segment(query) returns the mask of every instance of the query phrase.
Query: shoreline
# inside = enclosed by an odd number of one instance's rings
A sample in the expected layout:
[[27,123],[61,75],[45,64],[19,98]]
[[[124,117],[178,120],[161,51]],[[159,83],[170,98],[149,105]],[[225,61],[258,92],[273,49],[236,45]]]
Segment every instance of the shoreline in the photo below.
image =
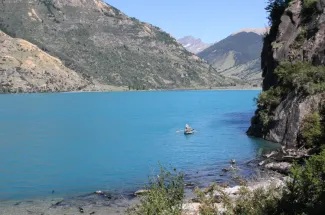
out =
[[[106,192],[104,193],[108,195],[101,195],[94,193],[87,193],[77,196],[64,197],[56,196],[38,197],[21,200],[0,200],[0,208],[4,213],[0,214],[9,215],[40,214],[47,215],[80,214],[79,208],[83,208],[85,214],[89,214],[94,212],[94,214],[103,214],[107,215],[124,214],[128,208],[139,203],[139,198],[135,196],[133,191],[131,192],[121,194]],[[245,165],[252,165],[252,169],[254,169],[254,173],[245,179],[248,189],[254,189],[272,183],[270,182],[282,183],[285,177],[284,175],[258,166],[258,162],[262,159],[257,157],[252,164],[246,161]],[[194,186],[185,187],[184,210],[189,212],[185,214],[196,214],[199,203],[195,202],[196,196],[194,193],[195,183],[194,181]],[[224,188],[231,196],[235,196],[240,186],[237,182],[231,186]],[[206,188],[208,186],[204,186],[199,188],[202,189]]]
[[0,95],[17,95],[22,94],[20,95],[27,94],[50,94],[65,93],[63,94],[72,93],[99,93],[120,92],[163,92],[184,91],[239,91],[258,90],[262,90],[262,88],[260,87],[255,87],[243,85],[239,86],[236,86],[218,87],[207,88],[203,87],[193,88],[185,88],[165,89],[158,89],[138,90],[129,90],[128,88],[120,87],[113,87],[109,89],[105,90],[106,89],[100,90],[88,90],[68,91],[43,92],[41,91],[35,92],[31,92],[11,93],[1,93]]

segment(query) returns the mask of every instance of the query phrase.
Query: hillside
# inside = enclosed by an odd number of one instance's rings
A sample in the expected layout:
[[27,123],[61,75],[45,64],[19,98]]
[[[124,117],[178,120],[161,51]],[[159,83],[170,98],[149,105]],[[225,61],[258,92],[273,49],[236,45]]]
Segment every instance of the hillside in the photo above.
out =
[[69,1],[61,0],[18,0],[14,1],[0,1],[0,30],[13,37],[21,38],[35,44],[44,51],[60,59],[65,66],[74,71],[87,81],[97,80],[99,85],[111,85],[136,89],[158,89],[187,88],[231,85],[236,82],[223,77],[207,64],[197,57],[184,49],[173,37],[156,27],[127,16],[117,9],[99,0],[73,0]]
[[251,126],[247,133],[250,135],[263,138],[271,141],[280,143],[287,148],[309,148],[313,146],[317,146],[325,140],[324,114],[325,94],[325,28],[323,20],[325,19],[324,9],[325,7],[324,1],[314,1],[306,2],[299,0],[294,0],[290,1],[275,1],[276,6],[270,5],[269,9],[271,14],[269,19],[272,24],[269,34],[265,37],[262,54],[263,82],[263,91],[257,100],[257,110],[251,122]]
[[178,42],[184,46],[188,51],[193,53],[196,54],[202,51],[212,45],[213,44],[205,43],[200,39],[192,36],[187,36],[179,39],[178,38]]
[[263,35],[253,32],[249,30],[243,30],[233,34],[209,47],[198,54],[198,56],[205,60],[215,68],[216,68],[219,73],[225,76],[247,81],[256,84],[260,84],[262,80],[261,74],[260,63],[260,56],[262,48],[262,43]]

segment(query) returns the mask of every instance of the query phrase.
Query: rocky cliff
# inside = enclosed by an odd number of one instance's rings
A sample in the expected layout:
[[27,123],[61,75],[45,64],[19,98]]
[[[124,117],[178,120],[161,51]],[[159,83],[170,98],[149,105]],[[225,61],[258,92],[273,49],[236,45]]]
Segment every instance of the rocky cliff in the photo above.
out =
[[[262,61],[261,64],[263,71],[263,92],[257,100],[258,108],[255,115],[252,120],[252,124],[247,133],[254,136],[262,137],[268,140],[280,143],[288,148],[300,147],[306,145],[306,138],[319,139],[320,135],[319,132],[314,136],[315,127],[319,126],[323,119],[322,112],[324,108],[325,95],[324,80],[325,71],[324,67],[325,63],[325,16],[324,12],[325,4],[324,0],[294,0],[290,1],[273,1],[273,5],[268,8],[270,13],[270,20],[273,24],[268,35],[264,39],[263,51],[261,57]],[[320,119],[313,117],[320,115]]]
[[44,51],[60,59],[65,66],[74,71],[85,80],[89,82],[96,79],[100,85],[111,85],[136,89],[161,89],[178,88],[211,87],[231,85],[237,82],[224,77],[216,72],[213,68],[196,56],[184,49],[173,37],[156,27],[127,16],[117,9],[99,0],[23,0],[7,1],[1,0],[0,5],[0,30],[13,37],[21,38],[34,44]]

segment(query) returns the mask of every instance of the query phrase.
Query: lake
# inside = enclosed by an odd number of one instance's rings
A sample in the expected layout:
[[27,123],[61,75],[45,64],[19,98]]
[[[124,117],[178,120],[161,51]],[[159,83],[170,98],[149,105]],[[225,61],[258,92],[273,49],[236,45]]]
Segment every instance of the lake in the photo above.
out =
[[[228,91],[183,91],[137,92],[79,93],[43,94],[0,95],[0,200],[31,198],[52,195],[52,189],[56,195],[69,196],[100,190],[117,191],[134,191],[145,184],[149,175],[156,174],[160,163],[165,166],[177,168],[186,174],[186,180],[200,184],[207,184],[213,181],[228,180],[220,175],[221,169],[228,166],[230,159],[235,159],[243,168],[246,175],[254,172],[243,164],[259,155],[262,151],[274,147],[274,144],[248,137],[245,133],[250,123],[250,119],[256,109],[253,100],[261,91],[246,90],[238,91]],[[187,123],[199,132],[187,137],[180,131]]]

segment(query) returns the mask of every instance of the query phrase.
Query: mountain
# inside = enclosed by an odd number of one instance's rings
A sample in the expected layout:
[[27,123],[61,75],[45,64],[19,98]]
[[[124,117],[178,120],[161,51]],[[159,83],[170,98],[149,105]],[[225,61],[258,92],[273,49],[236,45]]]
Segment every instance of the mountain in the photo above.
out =
[[194,36],[188,36],[178,39],[178,42],[184,46],[187,50],[195,54],[196,54],[202,51],[212,45],[213,44],[203,43],[201,39],[193,37]]
[[78,91],[82,90],[85,91],[108,90],[116,89],[116,87],[100,84],[94,80],[91,81],[87,80],[80,75],[64,66],[60,60],[48,54],[40,49],[35,45],[25,40],[11,37],[0,31],[0,42],[1,46],[0,53],[0,93],[15,93],[26,92],[30,93],[35,92],[45,92]]
[[325,6],[324,1],[314,1],[308,4],[299,0],[293,0],[289,1],[270,1],[271,14],[270,18],[273,24],[269,32],[265,37],[261,57],[261,68],[263,68],[263,91],[257,100],[257,109],[254,116],[251,121],[251,125],[247,133],[249,135],[259,137],[274,142],[278,142],[286,149],[298,149],[317,147],[324,143],[325,135],[324,129],[325,109],[325,30],[324,22],[325,18]]
[[260,84],[262,80],[260,65],[260,56],[263,44],[263,29],[245,29],[231,35],[209,47],[196,55],[200,57],[205,60],[215,68],[216,68],[219,73],[225,76],[247,81],[256,84]]
[[157,27],[127,16],[119,10],[100,0],[28,0],[17,0],[13,1],[0,1],[0,29],[11,37],[20,38],[30,42],[49,54],[60,59],[64,66],[75,72],[87,82],[100,86],[112,85],[120,87],[127,87],[135,89],[159,89],[186,88],[233,85],[237,82],[221,75],[213,68],[196,56],[186,50],[171,36]]

